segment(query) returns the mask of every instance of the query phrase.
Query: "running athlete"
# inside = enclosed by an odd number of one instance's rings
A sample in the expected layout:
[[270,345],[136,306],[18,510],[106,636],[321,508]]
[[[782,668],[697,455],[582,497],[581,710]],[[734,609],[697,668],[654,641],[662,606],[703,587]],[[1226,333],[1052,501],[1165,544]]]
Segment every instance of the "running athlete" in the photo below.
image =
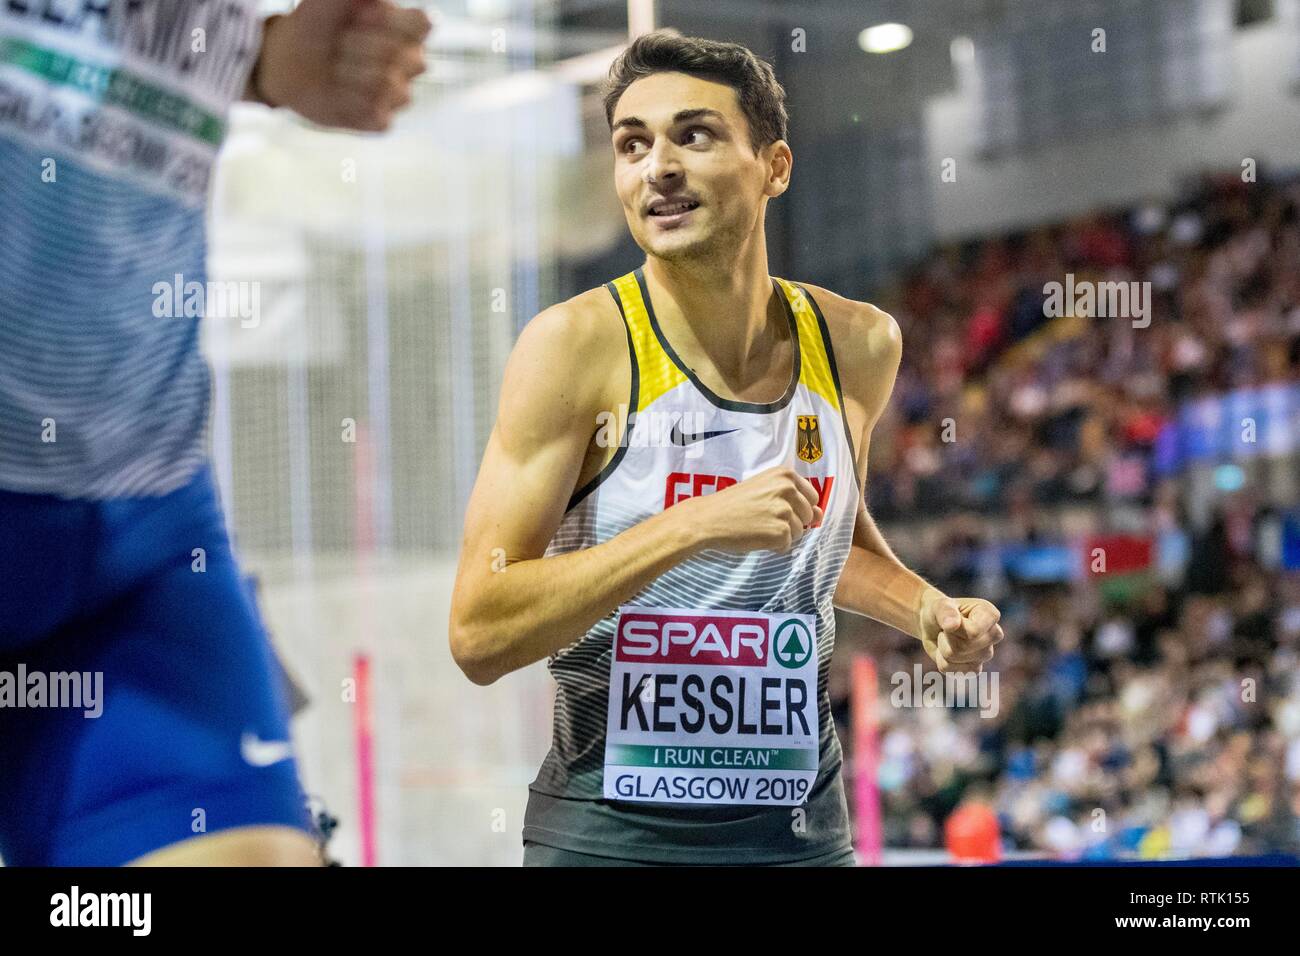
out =
[[612,136],[616,187],[630,230],[647,257],[637,270],[542,312],[525,327],[506,367],[498,414],[469,506],[450,623],[452,654],[469,677],[480,685],[544,658],[557,682],[553,746],[531,787],[524,827],[524,865],[749,864],[853,865],[849,821],[827,688],[836,607],[869,616],[915,636],[942,671],[978,671],[1002,636],[996,608],[983,599],[947,597],[897,561],[865,509],[863,492],[870,433],[888,399],[900,358],[900,330],[888,314],[817,287],[769,276],[764,230],[766,204],[786,191],[792,172],[783,91],[769,66],[740,45],[651,33],[636,40],[612,67],[605,105]]
[[292,109],[317,123],[361,130],[384,130],[423,66],[422,43],[431,26],[423,14],[382,0],[305,0],[289,15],[260,20],[257,0],[10,0],[0,6],[0,558],[0,857],[10,865],[225,864],[310,864],[318,861],[290,744],[286,704],[266,636],[231,550],[204,448],[210,381],[199,347],[198,315],[160,310],[159,288],[204,286],[204,202],[230,103],[241,96]]

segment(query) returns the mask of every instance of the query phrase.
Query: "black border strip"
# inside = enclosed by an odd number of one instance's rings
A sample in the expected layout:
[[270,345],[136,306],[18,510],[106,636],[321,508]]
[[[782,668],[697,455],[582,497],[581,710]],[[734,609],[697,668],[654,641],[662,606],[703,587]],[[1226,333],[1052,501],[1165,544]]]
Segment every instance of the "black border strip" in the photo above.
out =
[[826,320],[812,295],[803,285],[795,284],[810,305],[817,320],[838,400],[846,439],[848,443],[853,466],[854,483],[859,483],[857,472],[857,457],[850,426],[848,422],[846,404],[844,399],[833,345]]
[[611,281],[605,284],[605,288],[610,292],[618,308],[625,327],[631,371],[631,383],[627,427],[620,440],[620,446],[611,460],[585,485],[573,494],[566,509],[566,515],[613,473],[626,453],[629,446],[629,438],[635,426],[636,415],[639,398],[639,366],[632,331],[615,284]]
[[794,395],[801,377],[801,351],[797,323],[787,297],[773,277],[772,284],[784,307],[790,327],[793,346],[793,375],[784,395],[776,401],[765,403],[746,402],[720,397],[701,382],[691,369],[687,367],[667,340],[659,326],[644,277],[643,268],[637,268],[635,274],[653,331],[660,345],[676,366],[713,405],[727,410],[752,413],[770,413],[779,411],[787,406]]

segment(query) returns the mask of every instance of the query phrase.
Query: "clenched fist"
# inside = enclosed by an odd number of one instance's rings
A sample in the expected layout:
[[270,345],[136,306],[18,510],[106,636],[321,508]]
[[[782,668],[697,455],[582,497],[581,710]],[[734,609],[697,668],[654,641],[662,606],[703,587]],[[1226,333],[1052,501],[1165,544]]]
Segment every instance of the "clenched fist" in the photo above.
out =
[[977,598],[949,598],[933,587],[923,594],[920,612],[921,641],[926,652],[934,661],[941,672],[981,672],[983,665],[993,657],[993,647],[1005,637],[999,624],[1000,612],[991,602]]
[[823,516],[817,491],[807,479],[788,466],[776,466],[714,493],[684,500],[669,510],[691,523],[707,546],[735,553],[763,550],[786,551],[798,542],[808,528],[820,522]]
[[411,101],[411,81],[426,70],[422,44],[433,26],[421,10],[400,7],[388,0],[305,0],[289,14],[267,19],[263,41],[251,91],[269,105],[287,107],[318,124],[362,131],[384,131],[390,126],[394,113]]

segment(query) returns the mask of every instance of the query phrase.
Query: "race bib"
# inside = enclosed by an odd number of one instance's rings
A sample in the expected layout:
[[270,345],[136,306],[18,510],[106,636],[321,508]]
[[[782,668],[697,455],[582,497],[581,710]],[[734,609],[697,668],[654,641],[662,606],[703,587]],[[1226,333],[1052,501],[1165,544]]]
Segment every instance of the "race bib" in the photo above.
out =
[[614,637],[610,681],[603,791],[607,799],[679,804],[794,806],[806,802],[819,768],[818,677],[815,616],[803,614],[653,608],[628,605],[621,608]]

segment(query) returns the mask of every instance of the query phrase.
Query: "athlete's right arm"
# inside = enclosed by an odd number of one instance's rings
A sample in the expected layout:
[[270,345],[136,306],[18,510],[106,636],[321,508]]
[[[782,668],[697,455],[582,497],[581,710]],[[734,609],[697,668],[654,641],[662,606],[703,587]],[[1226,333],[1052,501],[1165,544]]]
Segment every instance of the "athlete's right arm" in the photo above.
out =
[[564,515],[602,411],[610,411],[609,368],[628,367],[626,336],[616,314],[599,314],[598,298],[582,296],[543,312],[524,329],[507,363],[496,420],[467,509],[459,566],[451,603],[449,638],[453,658],[471,680],[484,685],[562,649],[664,572],[706,547],[739,551],[788,548],[815,517],[816,492],[791,469],[775,468],[709,496],[687,499],[593,547],[545,558],[541,557]]

